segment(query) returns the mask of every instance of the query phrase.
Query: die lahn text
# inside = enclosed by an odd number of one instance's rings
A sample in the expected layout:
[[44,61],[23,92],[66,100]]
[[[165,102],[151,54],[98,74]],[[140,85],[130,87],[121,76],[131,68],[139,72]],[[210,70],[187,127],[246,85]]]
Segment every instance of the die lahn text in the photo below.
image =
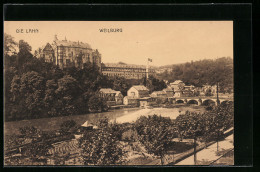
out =
[[39,33],[39,29],[16,29],[16,33]]

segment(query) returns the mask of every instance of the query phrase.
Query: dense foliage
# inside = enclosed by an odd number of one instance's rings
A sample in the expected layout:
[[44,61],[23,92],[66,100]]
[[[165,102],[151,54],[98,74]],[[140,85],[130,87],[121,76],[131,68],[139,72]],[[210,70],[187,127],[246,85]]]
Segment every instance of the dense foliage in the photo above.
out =
[[76,122],[73,120],[66,120],[68,121],[64,121],[60,126],[60,130],[62,134],[67,134],[71,129],[75,129],[76,127]]
[[[192,113],[188,111],[184,114],[180,114],[176,119],[175,124],[178,130],[179,136],[182,138],[189,138],[194,139],[194,162],[196,165],[196,141],[199,139],[205,141],[203,142],[213,141],[211,140],[217,141],[217,145],[220,138],[224,135],[224,131],[225,131],[230,128],[233,127],[234,117],[234,109],[233,102],[226,102],[216,107],[212,110],[206,112],[202,114],[193,112]],[[218,145],[217,147],[217,152],[218,150]]]
[[136,121],[135,126],[139,139],[140,142],[144,145],[148,152],[149,153],[153,154],[160,157],[162,165],[163,165],[163,158],[166,152],[169,145],[172,141],[172,139],[176,137],[176,132],[172,122],[170,118],[166,118],[161,116],[154,115],[152,116],[142,116]]
[[[31,54],[32,47],[26,42],[21,40],[17,44],[10,35],[5,34],[5,42],[4,53],[5,63],[4,70],[5,80],[4,84],[5,92],[5,120],[17,120],[37,118],[82,114],[90,112],[99,112],[107,110],[106,102],[97,95],[100,88],[111,88],[115,90],[121,91],[125,97],[128,89],[134,85],[143,84],[143,80],[128,80],[122,77],[109,78],[101,74],[97,66],[90,63],[84,64],[83,69],[81,69],[74,67],[69,67],[62,70],[54,64],[45,62],[44,59],[38,59]],[[159,90],[165,87],[165,84],[157,79],[151,78],[148,82],[148,87],[152,90]]]
[[148,80],[147,78],[143,78],[142,80],[142,84],[146,86],[149,90],[150,94],[151,93],[154,91],[160,91],[167,87],[166,83],[162,80],[160,80],[156,78],[153,76],[149,76]]
[[172,82],[176,80],[181,80],[185,83],[187,84],[191,84],[195,86],[201,86],[206,84],[215,85],[219,82],[220,92],[228,92],[232,91],[233,87],[233,59],[228,57],[223,57],[215,60],[203,60],[192,62],[188,62],[184,64],[175,65],[172,67],[172,71],[166,71],[160,74],[158,74],[158,78],[167,80],[170,82]]
[[84,132],[83,136],[79,141],[79,147],[82,149],[81,154],[82,158],[83,156],[83,161],[85,165],[119,165],[123,163],[124,162],[123,158],[124,154],[123,148],[119,142],[119,140],[117,136],[114,124],[109,124],[107,119],[105,119],[98,122],[99,129],[95,130],[92,130]]

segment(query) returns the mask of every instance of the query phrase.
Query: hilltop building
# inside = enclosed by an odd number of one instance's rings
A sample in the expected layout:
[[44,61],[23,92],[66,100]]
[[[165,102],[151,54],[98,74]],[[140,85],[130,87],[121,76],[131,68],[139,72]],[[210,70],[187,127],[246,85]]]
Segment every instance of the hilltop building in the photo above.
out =
[[83,68],[84,64],[89,62],[98,66],[101,72],[101,55],[97,49],[92,49],[90,45],[86,43],[69,41],[65,38],[64,40],[59,40],[56,34],[52,43],[48,43],[44,46],[38,49],[36,52],[38,58],[42,58],[47,62],[53,63],[57,65],[61,68],[72,66],[78,67],[79,68]]
[[[118,76],[119,77],[123,77],[127,79],[141,79],[145,77],[146,75],[146,66],[140,65],[132,65],[121,63],[107,63],[102,65],[102,74],[107,76],[114,77]],[[156,71],[152,68],[150,68],[148,69],[149,75],[153,75],[155,72]]]

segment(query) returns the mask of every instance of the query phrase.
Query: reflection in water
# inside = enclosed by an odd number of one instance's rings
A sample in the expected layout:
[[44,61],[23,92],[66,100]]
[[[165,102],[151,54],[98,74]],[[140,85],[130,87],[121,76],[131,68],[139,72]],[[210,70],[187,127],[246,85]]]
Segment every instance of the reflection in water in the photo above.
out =
[[81,115],[68,116],[48,118],[34,119],[29,120],[17,121],[5,122],[5,134],[10,135],[19,133],[19,128],[25,126],[34,126],[41,130],[47,131],[60,129],[61,122],[62,123],[67,120],[74,120],[77,124],[81,125],[87,121],[87,120],[92,123],[96,124],[98,120],[103,118],[106,117],[110,120],[112,120],[116,119],[117,122],[130,122],[134,121],[140,117],[142,115],[153,115],[155,114],[160,115],[174,119],[179,115],[180,110],[182,114],[183,113],[187,110],[200,112],[204,111],[204,108],[200,107],[194,108],[196,107],[189,106],[191,107],[168,108],[140,109],[142,108],[133,108],[117,109],[106,112]]

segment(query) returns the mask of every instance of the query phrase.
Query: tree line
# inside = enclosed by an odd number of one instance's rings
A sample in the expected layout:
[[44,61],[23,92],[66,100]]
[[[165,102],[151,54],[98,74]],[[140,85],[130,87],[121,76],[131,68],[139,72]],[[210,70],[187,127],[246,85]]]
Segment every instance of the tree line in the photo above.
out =
[[[196,151],[198,146],[197,142],[205,143],[205,147],[210,142],[217,142],[217,152],[219,151],[218,142],[225,137],[224,132],[234,126],[234,107],[233,102],[227,102],[226,104],[222,104],[209,111],[202,114],[188,111],[178,116],[175,120],[157,115],[142,116],[135,121],[137,122],[120,124],[116,123],[109,123],[108,118],[100,119],[97,123],[98,129],[90,130],[85,130],[83,137],[79,139],[78,147],[82,149],[79,155],[82,160],[82,164],[87,165],[120,165],[127,163],[127,153],[124,147],[121,143],[124,142],[130,145],[134,142],[139,142],[144,146],[147,152],[155,157],[159,157],[162,165],[167,165],[164,159],[165,155],[170,151],[173,153],[178,152],[179,147],[177,143],[176,138],[180,140],[185,139],[193,139],[194,159],[194,163],[196,166]],[[42,133],[34,127],[27,126],[20,129],[22,139],[28,138],[32,139],[33,146],[26,146],[21,154],[25,157],[29,157],[33,162],[43,156],[47,157],[49,156],[48,151],[52,146],[48,140],[57,137],[51,133]],[[60,126],[60,131],[62,137],[73,135],[78,128],[76,122],[72,120],[63,122]],[[13,142],[17,147],[17,137]],[[65,159],[63,159],[63,164],[65,164]],[[62,157],[68,159],[70,157]],[[126,138],[124,134],[128,135]]]
[[193,61],[182,64],[174,65],[171,69],[173,70],[169,71],[165,70],[163,73],[156,75],[160,79],[165,79],[169,81],[170,82],[172,82],[176,80],[181,80],[185,83],[189,85],[192,84],[192,85],[200,87],[207,84],[212,85],[216,85],[218,82],[219,86],[219,91],[222,92],[228,92],[230,93],[233,89],[233,59],[229,57],[222,57],[214,60],[204,59],[206,60]]
[[[13,37],[4,33],[4,87],[5,101],[4,105],[5,113],[5,120],[17,120],[68,115],[82,114],[90,112],[97,112],[106,111],[107,109],[106,101],[98,96],[98,92],[100,88],[111,88],[121,92],[125,97],[128,89],[133,85],[145,84],[145,79],[139,80],[128,80],[122,77],[110,78],[101,74],[97,66],[90,63],[85,63],[82,69],[74,67],[67,67],[62,70],[54,64],[45,62],[45,60],[37,58],[31,53],[32,47],[26,42],[21,39],[18,43],[14,41]],[[164,82],[152,77],[148,82],[147,86],[150,88],[150,91],[157,90],[166,87]]]

